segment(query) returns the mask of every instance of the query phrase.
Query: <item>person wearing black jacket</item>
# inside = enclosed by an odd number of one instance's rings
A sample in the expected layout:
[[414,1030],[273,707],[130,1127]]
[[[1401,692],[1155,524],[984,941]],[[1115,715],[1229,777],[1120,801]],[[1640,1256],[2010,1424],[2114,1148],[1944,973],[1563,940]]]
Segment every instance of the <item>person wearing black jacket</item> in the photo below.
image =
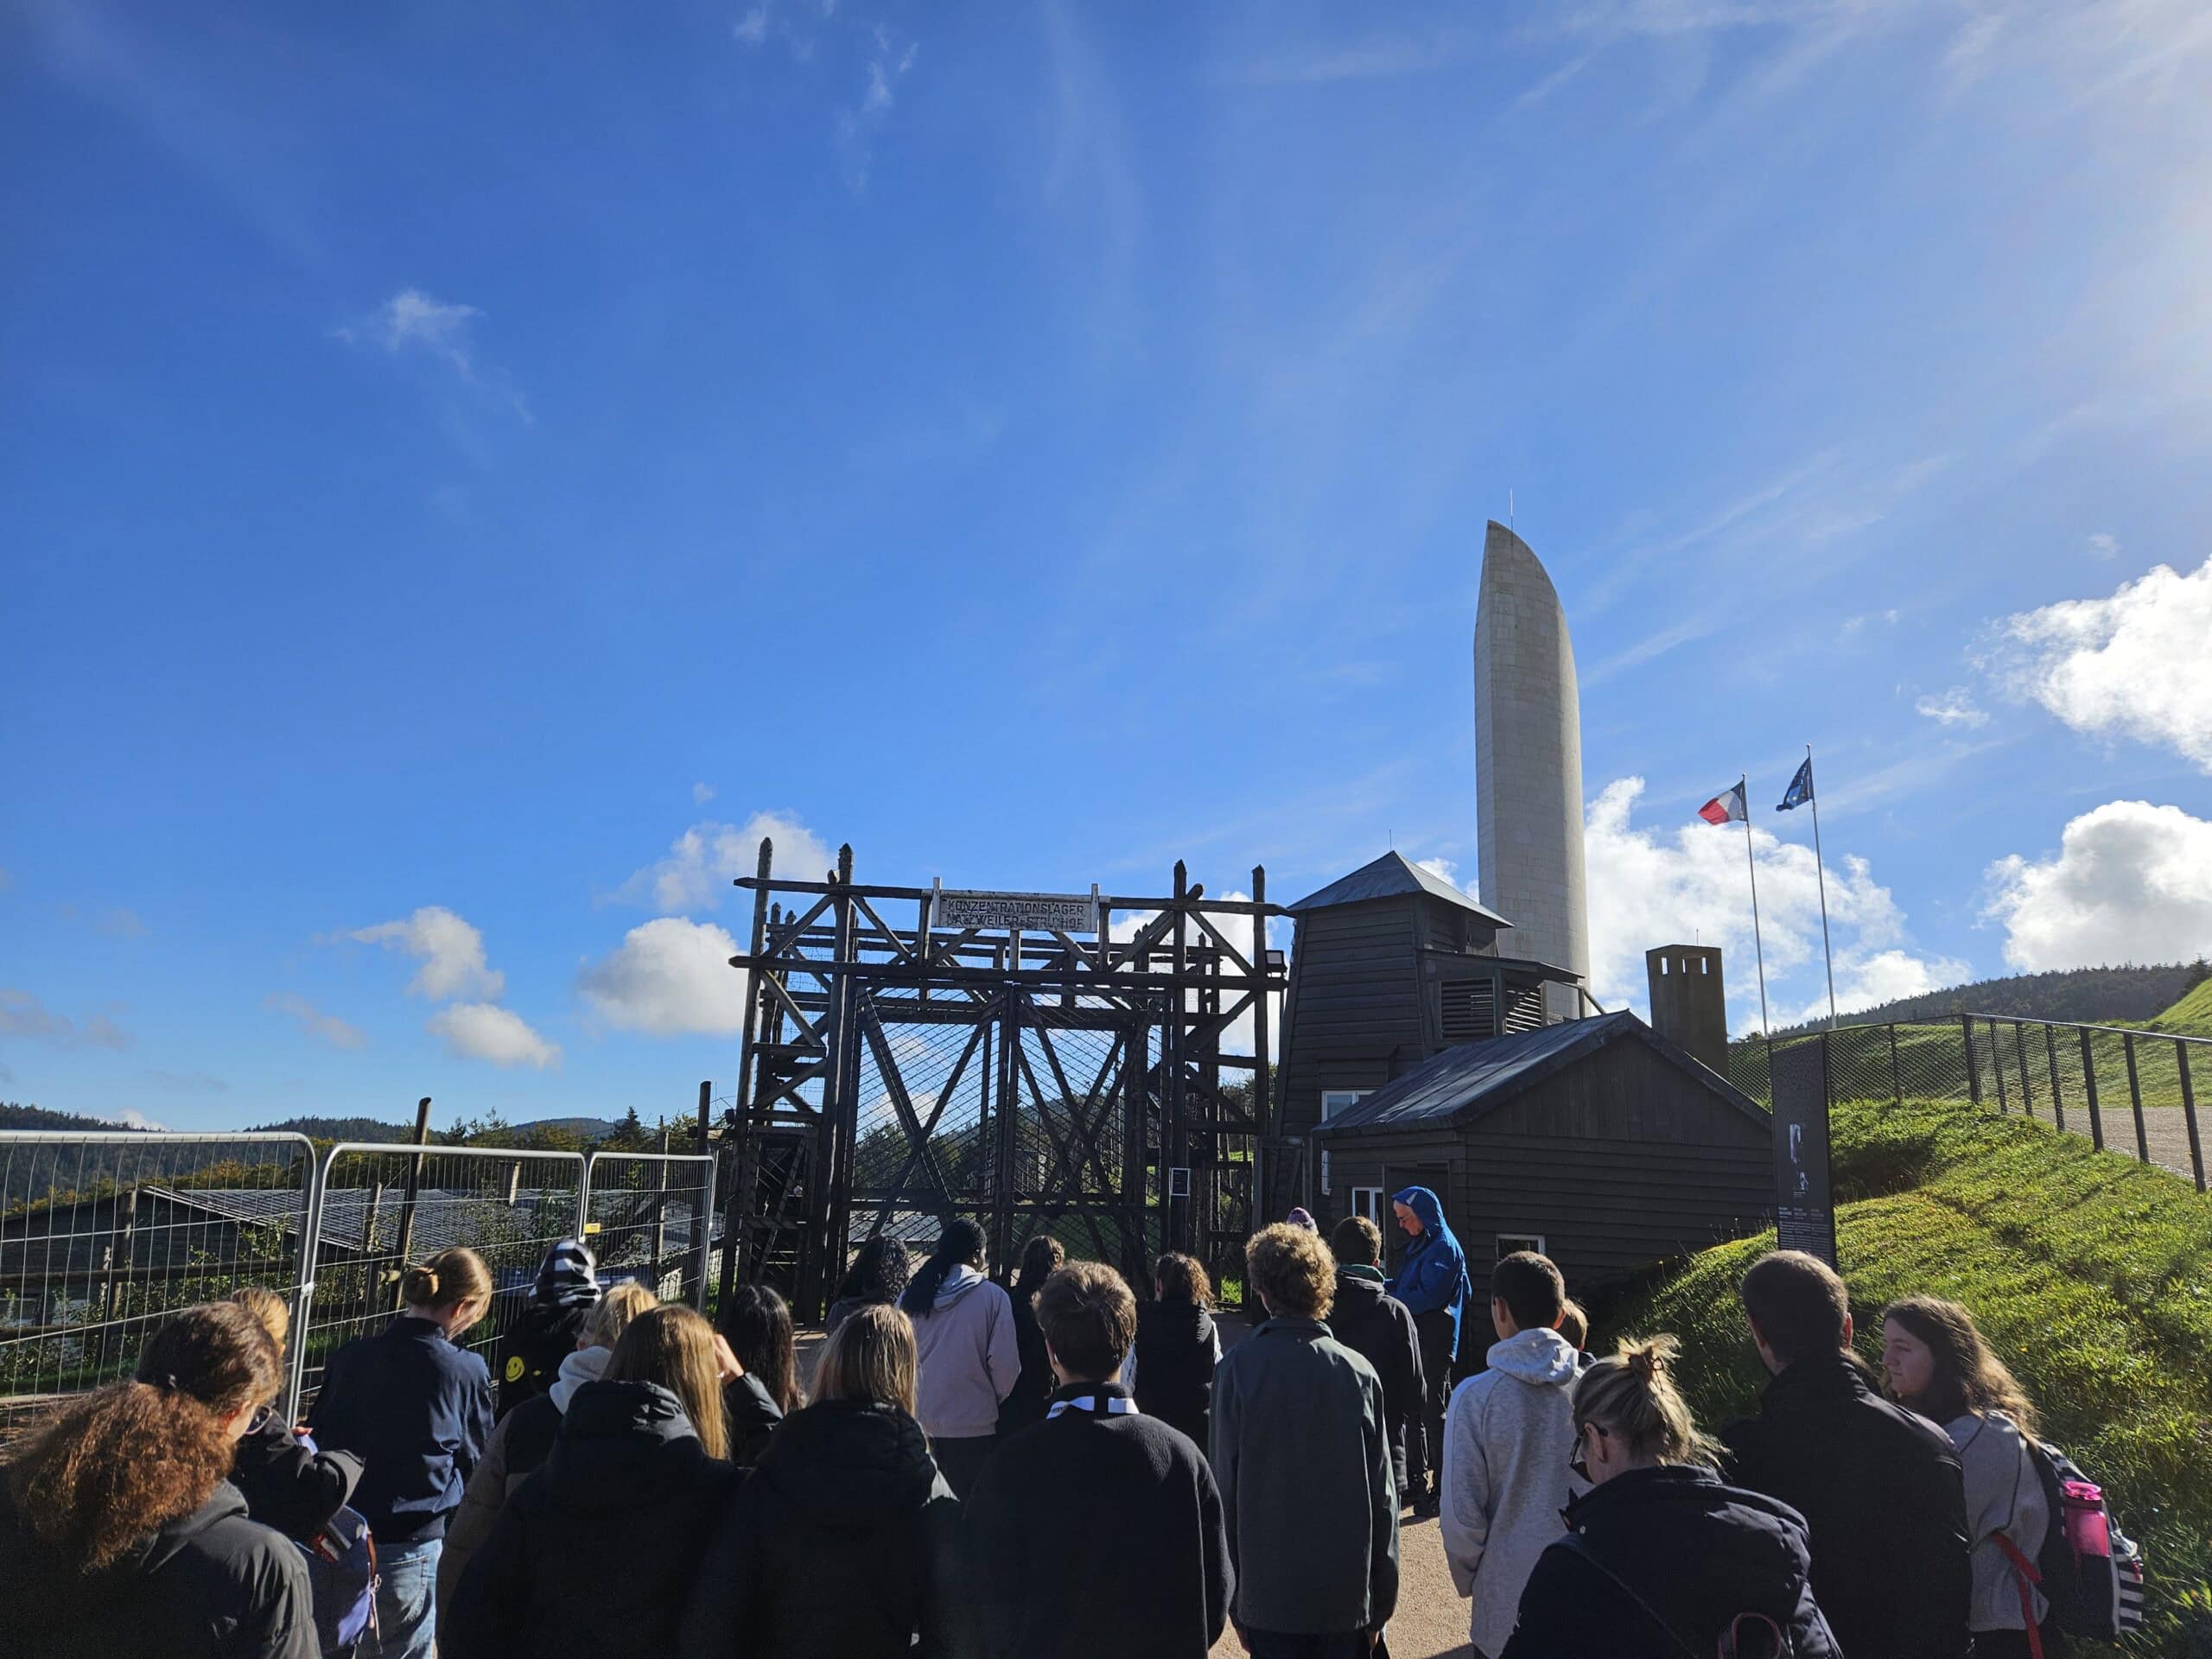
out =
[[1078,1262],[1053,1274],[1037,1297],[1036,1313],[1060,1387],[1052,1395],[1046,1419],[1001,1444],[981,1474],[965,1515],[983,1659],[1115,1659],[1135,1653],[1163,1659],[1204,1659],[1225,1627],[1233,1583],[1220,1498],[1209,1467],[1186,1433],[1136,1408],[1114,1381],[1137,1331],[1138,1305],[1120,1274],[1100,1263]]
[[872,1303],[855,1307],[824,1344],[814,1376],[814,1403],[785,1419],[751,1476],[736,1490],[699,1561],[677,1650],[690,1659],[939,1659],[963,1652],[965,1624],[957,1573],[958,1506],[912,1412],[918,1364],[908,1316],[894,1306]]
[[1799,1251],[1777,1251],[1751,1265],[1740,1292],[1755,1343],[1771,1377],[1758,1415],[1726,1427],[1724,1474],[1735,1483],[1781,1500],[1803,1516],[1809,1528],[1812,1586],[1845,1654],[1891,1659],[1962,1659],[1970,1651],[1971,1554],[1961,1464],[1948,1435],[1936,1425],[1879,1396],[1850,1347],[1853,1327],[1844,1282],[1825,1263]]
[[542,1262],[530,1300],[517,1322],[501,1338],[497,1355],[498,1392],[496,1418],[502,1419],[527,1400],[542,1396],[553,1384],[566,1357],[577,1348],[583,1324],[603,1294],[595,1276],[595,1258],[581,1239],[563,1238],[553,1246]]
[[1033,1306],[1034,1296],[1065,1261],[1065,1247],[1048,1233],[1033,1236],[1024,1249],[1020,1269],[1010,1291],[1020,1364],[1020,1376],[999,1408],[997,1433],[1001,1440],[1026,1427],[1042,1421],[1056,1382]]
[[493,1427],[493,1392],[483,1359],[455,1345],[458,1337],[483,1317],[493,1290],[490,1272],[474,1251],[454,1246],[404,1271],[401,1284],[404,1310],[379,1333],[347,1343],[327,1363],[312,1414],[314,1436],[326,1449],[359,1453],[365,1465],[353,1505],[368,1522],[378,1557],[378,1619],[385,1659],[429,1659],[434,1649],[437,1566],[448,1520],[456,1510]]
[[765,1284],[739,1285],[718,1312],[717,1325],[738,1372],[725,1384],[724,1401],[731,1433],[731,1459],[743,1468],[756,1465],[775,1428],[786,1414],[805,1403],[798,1379],[794,1325],[787,1305],[778,1292]]
[[1218,1334],[1208,1311],[1212,1287],[1203,1265],[1188,1255],[1164,1254],[1155,1264],[1155,1300],[1139,1307],[1135,1344],[1122,1381],[1134,1392],[1139,1409],[1174,1427],[1203,1449],[1210,1440],[1211,1382],[1222,1353]]
[[[258,1413],[235,1449],[230,1480],[246,1501],[251,1518],[302,1544],[311,1541],[347,1502],[364,1470],[360,1459],[348,1452],[324,1452],[302,1440],[272,1406]],[[290,1311],[283,1297],[264,1287],[245,1287],[226,1299],[254,1316],[276,1345],[281,1363],[289,1333]]]
[[44,1428],[11,1446],[0,1474],[0,1652],[11,1659],[112,1659],[118,1655],[159,1654],[164,1659],[315,1659],[319,1650],[305,1556],[290,1542],[248,1518],[245,1500],[226,1478],[238,1437],[282,1384],[278,1352],[262,1326],[246,1309],[222,1302],[188,1308],[168,1319],[146,1342],[134,1376],[79,1399]]
[[1680,1344],[1665,1337],[1624,1340],[1617,1355],[1587,1367],[1575,1385],[1575,1467],[1593,1490],[1569,1499],[1564,1512],[1568,1535],[1541,1554],[1519,1599],[1517,1624],[1499,1659],[1673,1659],[1723,1650],[1722,1639],[1744,1619],[1769,1621],[1795,1659],[1842,1659],[1808,1584],[1809,1551],[1803,1517],[1777,1499],[1725,1484],[1701,1461],[1717,1449],[1699,1431],[1669,1373]]
[[601,1659],[658,1659],[672,1647],[683,1592],[697,1572],[702,1542],[737,1478],[734,1466],[714,1454],[724,1448],[715,1336],[707,1320],[688,1307],[661,1307],[633,1319],[614,1351],[607,1378],[582,1386],[569,1402],[552,1455],[504,1508],[489,1539],[463,1571],[440,1633],[440,1652],[450,1659],[578,1653]]
[[1331,1248],[1338,1263],[1335,1299],[1326,1324],[1335,1339],[1368,1360],[1381,1379],[1395,1480],[1402,1503],[1414,1501],[1408,1481],[1408,1427],[1424,1395],[1418,1327],[1409,1310],[1388,1294],[1386,1278],[1381,1268],[1382,1236],[1376,1224],[1364,1217],[1351,1216],[1338,1224],[1331,1236]]

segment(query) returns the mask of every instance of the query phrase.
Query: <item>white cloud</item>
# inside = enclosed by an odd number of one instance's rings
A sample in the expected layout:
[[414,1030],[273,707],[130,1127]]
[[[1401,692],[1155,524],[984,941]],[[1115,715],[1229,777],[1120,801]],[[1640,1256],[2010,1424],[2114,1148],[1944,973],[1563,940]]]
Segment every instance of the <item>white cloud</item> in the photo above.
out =
[[524,1065],[542,1070],[560,1065],[562,1048],[546,1039],[512,1011],[487,1002],[462,1002],[438,1011],[426,1023],[426,1030],[442,1038],[452,1052],[463,1058],[486,1060],[503,1067]]
[[135,1109],[125,1109],[117,1112],[104,1114],[90,1114],[99,1121],[110,1123],[120,1128],[145,1131],[167,1132],[168,1125],[149,1117]]
[[834,862],[831,853],[796,818],[782,813],[757,812],[741,826],[708,821],[692,826],[674,842],[667,856],[632,874],[616,892],[617,899],[647,905],[667,915],[720,907],[735,877],[753,875],[757,868],[759,844],[764,836],[774,842],[774,870],[794,880],[821,880]]
[[81,1026],[68,1017],[48,1011],[36,995],[18,988],[0,988],[0,1037],[14,1037],[48,1041],[64,1047],[99,1047],[119,1052],[130,1046],[133,1038],[102,1012],[86,1017]]
[[2212,773],[2212,654],[2204,645],[2212,636],[2212,559],[2187,576],[2161,564],[2106,598],[2062,601],[2006,618],[1995,626],[1978,661],[2012,697],[2037,702],[2077,732],[2169,745],[2208,773]]
[[768,35],[769,9],[766,3],[751,8],[733,28],[734,37],[746,46],[757,48],[764,43]]
[[283,1014],[293,1019],[306,1033],[323,1039],[337,1048],[353,1050],[365,1046],[365,1033],[342,1018],[324,1013],[306,998],[296,994],[271,994],[265,998],[263,1005],[265,1010]]
[[1965,686],[1954,686],[1940,695],[1932,694],[1922,695],[1914,704],[1916,712],[1946,727],[1958,725],[1972,729],[1986,724],[1988,714],[1974,704],[1970,691]]
[[1895,607],[1879,612],[1853,615],[1846,619],[1840,627],[1840,635],[1846,639],[1856,637],[1871,625],[1878,621],[1888,626],[1895,626],[1899,620],[1900,611]]
[[511,404],[525,423],[533,418],[527,404],[505,370],[479,363],[472,344],[473,324],[484,315],[476,306],[440,301],[410,287],[394,295],[365,321],[336,329],[337,337],[349,343],[376,347],[391,355],[418,351],[444,362],[467,384],[493,392]]
[[717,792],[712,785],[702,781],[695,783],[692,788],[692,794],[695,804],[702,805],[714,799]]
[[2087,537],[2087,548],[2092,556],[2100,560],[2110,560],[2116,557],[2122,549],[2116,536],[2107,532],[2095,532]]
[[[1724,952],[1732,1029],[1757,1029],[1759,1007],[1749,887],[1742,830],[1688,821],[1669,833],[1632,825],[1631,814],[1646,785],[1641,777],[1610,783],[1588,806],[1585,839],[1592,993],[1606,1007],[1648,1005],[1644,950],[1674,942],[1719,945]],[[1849,856],[1825,871],[1827,906],[1834,941],[1839,1008],[1864,1007],[1897,993],[1892,986],[1929,988],[1969,976],[1964,962],[1917,956],[1906,948],[1904,918],[1863,857]],[[1771,1016],[1777,1026],[1799,1019],[1798,1003],[1826,1012],[1818,872],[1812,849],[1752,829]]]
[[665,916],[630,930],[620,946],[606,958],[584,969],[577,987],[594,1012],[613,1026],[658,1036],[686,1034],[730,1035],[740,1030],[744,1016],[747,975],[729,966],[729,959],[739,952],[735,939],[721,926]]
[[2110,963],[2189,960],[2212,950],[2212,823],[2174,806],[2115,800],[2068,822],[2056,855],[2033,861],[2018,854],[1994,862],[1988,870],[1991,891],[1986,915],[2007,929],[2005,957],[2017,969],[2035,970]]
[[488,968],[481,932],[454,912],[440,906],[420,907],[404,920],[395,920],[354,931],[350,937],[356,941],[403,950],[423,963],[406,988],[411,993],[434,1001],[459,996],[499,997],[504,988],[504,974]]

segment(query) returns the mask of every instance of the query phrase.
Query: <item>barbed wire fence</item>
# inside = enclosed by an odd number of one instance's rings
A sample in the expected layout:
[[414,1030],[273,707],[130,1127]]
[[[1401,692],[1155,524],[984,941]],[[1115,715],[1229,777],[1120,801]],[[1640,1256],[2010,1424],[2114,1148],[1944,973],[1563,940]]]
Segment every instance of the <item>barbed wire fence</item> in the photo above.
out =
[[1770,1106],[1770,1067],[1772,1053],[1827,1038],[1834,1098],[1840,1100],[1935,1101],[2029,1117],[2192,1179],[2200,1192],[2207,1190],[2206,1162],[2196,1098],[2199,1087],[2212,1078],[2212,1039],[2145,1030],[1992,1015],[1963,1014],[1943,1020],[1850,1026],[1766,1042],[1758,1038],[1730,1045],[1728,1080],[1760,1103]]

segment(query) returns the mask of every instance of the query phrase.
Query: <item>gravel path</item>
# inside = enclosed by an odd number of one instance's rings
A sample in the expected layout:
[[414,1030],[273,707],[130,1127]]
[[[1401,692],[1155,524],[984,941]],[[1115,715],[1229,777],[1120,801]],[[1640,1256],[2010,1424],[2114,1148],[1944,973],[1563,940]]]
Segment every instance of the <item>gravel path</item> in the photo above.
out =
[[[1408,1518],[1401,1529],[1401,1593],[1397,1611],[1386,1629],[1390,1659],[1465,1659],[1473,1652],[1469,1638],[1470,1603],[1459,1597],[1450,1578],[1436,1520],[1414,1522]],[[1213,1659],[1245,1659],[1246,1650],[1231,1630],[1212,1650]]]

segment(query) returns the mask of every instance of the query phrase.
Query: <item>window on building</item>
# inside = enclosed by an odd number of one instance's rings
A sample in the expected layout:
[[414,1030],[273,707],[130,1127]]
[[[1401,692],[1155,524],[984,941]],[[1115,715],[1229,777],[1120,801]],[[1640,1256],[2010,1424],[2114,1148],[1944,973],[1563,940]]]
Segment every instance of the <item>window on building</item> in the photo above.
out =
[[1510,1255],[1524,1251],[1548,1255],[1545,1236],[1538,1234],[1502,1234],[1496,1235],[1497,1257],[1501,1260]]
[[1351,1214],[1367,1218],[1381,1228],[1384,1217],[1383,1190],[1379,1186],[1356,1186],[1351,1189]]
[[1369,1090],[1324,1090],[1321,1095],[1321,1113],[1323,1121],[1326,1122],[1338,1112],[1348,1107],[1363,1096]]

